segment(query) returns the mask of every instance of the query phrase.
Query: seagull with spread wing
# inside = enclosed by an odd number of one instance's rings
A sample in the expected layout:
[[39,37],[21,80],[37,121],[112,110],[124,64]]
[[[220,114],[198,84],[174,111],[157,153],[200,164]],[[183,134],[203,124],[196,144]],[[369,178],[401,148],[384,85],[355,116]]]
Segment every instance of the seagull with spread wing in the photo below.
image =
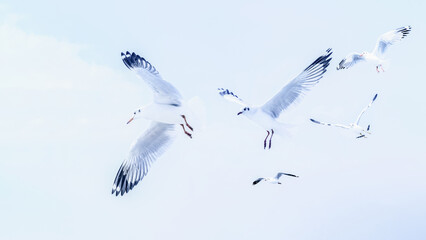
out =
[[283,183],[279,182],[280,177],[284,175],[298,178],[300,176],[297,176],[293,174],[279,172],[275,177],[260,178],[256,179],[253,183],[253,185],[255,185],[262,181],[264,181],[273,184],[281,184]]
[[264,141],[264,149],[266,149],[268,137],[269,137],[269,143],[268,148],[271,149],[271,142],[272,138],[275,133],[282,134],[286,133],[286,125],[275,120],[280,116],[281,112],[285,110],[293,103],[300,99],[303,94],[312,87],[317,84],[327,70],[327,68],[331,59],[332,49],[327,49],[325,54],[319,57],[302,72],[285,86],[274,96],[262,106],[251,106],[245,102],[239,97],[228,89],[219,88],[218,91],[221,96],[228,100],[243,106],[243,109],[236,115],[243,115],[251,120],[266,130],[267,135]]
[[376,93],[372,100],[361,112],[358,116],[355,122],[348,125],[338,124],[333,124],[321,122],[313,119],[309,119],[313,122],[317,124],[329,126],[332,126],[341,128],[351,130],[357,134],[358,136],[355,138],[366,138],[366,134],[371,134],[370,129],[370,125],[368,125],[367,129],[362,128],[359,124],[361,118],[368,108],[370,108],[376,99],[378,95]]
[[182,128],[184,133],[192,139],[192,134],[186,130],[185,125],[191,132],[193,129],[188,123],[185,115],[186,109],[181,95],[175,87],[161,77],[156,68],[143,58],[133,53],[126,52],[127,54],[121,53],[122,60],[129,69],[133,71],[151,87],[154,93],[154,102],[144,106],[136,110],[127,124],[138,118],[144,118],[152,121],[151,125],[133,144],[127,157],[122,164],[119,169],[113,184],[112,193],[117,195],[126,193],[139,183],[146,175],[150,166],[167,148],[171,143],[175,135],[175,125],[179,124]]
[[402,27],[388,32],[381,35],[377,41],[374,49],[371,54],[370,52],[357,53],[355,52],[348,55],[339,63],[337,70],[350,68],[359,62],[363,61],[367,61],[372,62],[376,64],[376,70],[379,74],[380,71],[379,68],[384,72],[382,64],[385,62],[384,55],[389,46],[401,41],[403,39],[411,32],[411,26],[405,26],[407,27]]

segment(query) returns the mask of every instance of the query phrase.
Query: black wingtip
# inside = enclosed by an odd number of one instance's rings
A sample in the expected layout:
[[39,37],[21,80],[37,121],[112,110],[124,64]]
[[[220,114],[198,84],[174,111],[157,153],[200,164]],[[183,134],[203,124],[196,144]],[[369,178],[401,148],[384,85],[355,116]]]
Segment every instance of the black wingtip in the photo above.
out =
[[375,94],[374,99],[373,97],[373,101],[375,101],[378,95],[379,94]]
[[319,124],[320,122],[316,120],[311,118],[310,121],[313,121],[311,122]]

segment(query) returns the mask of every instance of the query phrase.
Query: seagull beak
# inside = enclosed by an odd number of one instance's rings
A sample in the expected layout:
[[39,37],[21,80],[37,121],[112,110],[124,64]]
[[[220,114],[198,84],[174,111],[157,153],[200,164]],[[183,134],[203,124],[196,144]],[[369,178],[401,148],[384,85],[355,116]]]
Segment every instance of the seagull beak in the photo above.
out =
[[244,112],[238,112],[237,115],[239,115],[243,113]]
[[134,120],[134,117],[133,117],[126,123],[128,124]]

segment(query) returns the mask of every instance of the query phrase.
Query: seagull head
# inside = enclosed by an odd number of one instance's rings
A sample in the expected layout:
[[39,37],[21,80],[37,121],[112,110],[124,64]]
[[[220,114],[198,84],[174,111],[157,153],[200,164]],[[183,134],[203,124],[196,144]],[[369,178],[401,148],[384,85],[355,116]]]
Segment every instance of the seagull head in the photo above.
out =
[[243,115],[248,113],[249,111],[250,113],[250,108],[248,107],[244,107],[241,111],[236,114],[238,115],[243,114]]
[[133,114],[133,116],[129,119],[131,120],[128,120],[127,124],[128,124],[134,120],[139,118],[140,117],[141,109],[137,109]]

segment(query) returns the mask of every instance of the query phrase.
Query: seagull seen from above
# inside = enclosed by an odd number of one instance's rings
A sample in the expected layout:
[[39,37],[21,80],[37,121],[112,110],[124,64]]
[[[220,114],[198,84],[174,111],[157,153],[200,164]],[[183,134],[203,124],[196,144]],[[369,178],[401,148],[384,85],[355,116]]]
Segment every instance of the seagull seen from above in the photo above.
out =
[[279,182],[280,177],[284,175],[298,178],[300,176],[297,176],[293,174],[279,172],[275,177],[261,178],[256,179],[253,183],[253,185],[255,185],[262,181],[264,181],[273,184],[281,184],[283,183]]
[[361,118],[368,108],[372,106],[378,95],[376,93],[372,100],[368,105],[368,106],[364,108],[357,118],[355,122],[348,125],[338,124],[333,124],[321,122],[313,119],[309,119],[314,123],[328,126],[333,126],[342,128],[346,129],[351,130],[357,134],[355,135],[359,135],[355,138],[367,138],[366,135],[367,134],[371,134],[370,129],[370,125],[368,125],[367,129],[362,128],[359,124]]
[[407,27],[402,27],[388,32],[381,35],[378,39],[376,43],[375,47],[371,53],[365,51],[361,53],[354,52],[346,56],[339,64],[337,70],[350,68],[359,62],[364,61],[372,62],[376,64],[376,70],[379,74],[380,70],[384,71],[382,64],[385,62],[384,55],[389,46],[401,41],[403,39],[411,32],[411,26],[405,26]]
[[317,84],[327,70],[327,68],[331,59],[332,50],[327,48],[326,53],[319,57],[302,72],[285,86],[274,96],[262,106],[252,106],[243,101],[242,99],[228,89],[219,88],[218,91],[221,96],[230,101],[234,102],[243,106],[243,109],[236,114],[245,116],[266,130],[267,135],[264,141],[264,149],[267,149],[267,141],[269,136],[269,143],[268,148],[271,149],[271,142],[272,138],[275,133],[282,134],[286,133],[287,128],[285,124],[277,121],[276,119],[280,116],[281,112],[287,109],[293,103],[300,99],[303,94],[312,87]]
[[185,106],[181,95],[175,87],[161,77],[156,68],[143,58],[133,53],[126,52],[120,54],[124,63],[129,69],[133,71],[153,89],[154,97],[153,103],[144,106],[136,110],[127,124],[136,119],[143,118],[153,121],[150,126],[133,144],[127,157],[121,165],[118,171],[112,187],[112,193],[117,195],[126,193],[139,183],[146,175],[151,165],[167,148],[171,143],[175,135],[175,125],[180,125],[187,136],[192,138],[192,134],[186,130],[185,125],[191,132],[193,129],[188,123],[185,114]]

